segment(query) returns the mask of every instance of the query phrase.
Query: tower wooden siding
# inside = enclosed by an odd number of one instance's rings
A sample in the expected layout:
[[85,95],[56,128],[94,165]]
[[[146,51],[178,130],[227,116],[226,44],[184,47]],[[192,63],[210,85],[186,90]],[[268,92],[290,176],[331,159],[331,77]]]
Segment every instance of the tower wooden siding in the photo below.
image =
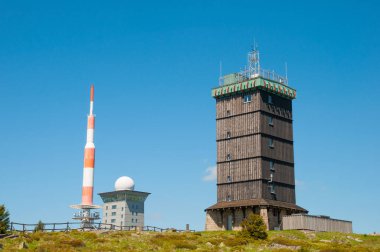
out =
[[[268,92],[258,90],[251,92],[252,102],[244,103],[244,94],[217,99],[216,107],[217,115],[217,168],[218,180],[217,201],[232,201],[258,198],[273,199],[268,182],[270,178],[270,160],[275,161],[273,180],[275,186],[276,200],[295,203],[294,168],[292,115],[292,106],[291,101],[271,94],[273,104],[268,104]],[[271,138],[273,142],[273,149],[268,145]],[[273,125],[269,125],[269,117],[272,117]]]

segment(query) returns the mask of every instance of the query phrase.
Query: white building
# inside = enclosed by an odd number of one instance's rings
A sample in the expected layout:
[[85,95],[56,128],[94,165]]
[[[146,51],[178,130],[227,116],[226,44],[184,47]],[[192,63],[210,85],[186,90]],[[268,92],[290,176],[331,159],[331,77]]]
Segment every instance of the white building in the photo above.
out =
[[134,190],[134,181],[130,178],[126,176],[122,176],[116,180],[115,185],[115,191],[109,192],[99,193],[104,203],[102,207],[103,212],[102,219],[102,223],[107,224],[113,224],[115,229],[119,229],[129,227],[139,226],[142,227],[144,226],[144,203],[146,199],[150,193],[137,191]]

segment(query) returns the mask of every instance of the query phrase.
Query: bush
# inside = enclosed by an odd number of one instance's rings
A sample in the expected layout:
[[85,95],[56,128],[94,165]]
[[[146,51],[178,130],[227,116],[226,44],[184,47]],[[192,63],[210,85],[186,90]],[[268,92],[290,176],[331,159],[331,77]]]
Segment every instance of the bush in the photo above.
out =
[[34,227],[34,232],[43,231],[44,231],[45,226],[43,222],[40,220],[37,224],[35,228]]
[[266,231],[266,226],[261,216],[256,214],[251,213],[247,218],[242,221],[241,225],[242,231],[241,229],[241,234],[245,237],[250,237],[256,239],[266,239],[268,235]]
[[6,209],[4,205],[0,205],[0,234],[5,234],[9,228],[9,213]]

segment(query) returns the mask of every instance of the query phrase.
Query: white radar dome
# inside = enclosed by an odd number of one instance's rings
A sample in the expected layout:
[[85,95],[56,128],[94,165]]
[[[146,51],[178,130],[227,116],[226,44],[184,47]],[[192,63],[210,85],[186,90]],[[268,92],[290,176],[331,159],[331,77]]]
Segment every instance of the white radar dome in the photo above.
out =
[[119,178],[118,178],[115,183],[115,189],[116,191],[127,190],[134,190],[134,186],[135,184],[132,178],[131,178],[127,176],[123,176]]

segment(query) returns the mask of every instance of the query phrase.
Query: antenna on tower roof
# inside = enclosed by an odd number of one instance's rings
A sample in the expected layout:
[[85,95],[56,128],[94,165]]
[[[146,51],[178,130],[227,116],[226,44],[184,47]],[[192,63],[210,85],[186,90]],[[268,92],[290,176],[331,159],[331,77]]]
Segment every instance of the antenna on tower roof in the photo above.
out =
[[259,51],[257,48],[257,44],[254,38],[254,42],[253,49],[248,54],[248,70],[249,78],[255,77],[260,75],[260,62]]
[[286,84],[288,81],[288,71],[287,62],[285,62],[285,74]]

